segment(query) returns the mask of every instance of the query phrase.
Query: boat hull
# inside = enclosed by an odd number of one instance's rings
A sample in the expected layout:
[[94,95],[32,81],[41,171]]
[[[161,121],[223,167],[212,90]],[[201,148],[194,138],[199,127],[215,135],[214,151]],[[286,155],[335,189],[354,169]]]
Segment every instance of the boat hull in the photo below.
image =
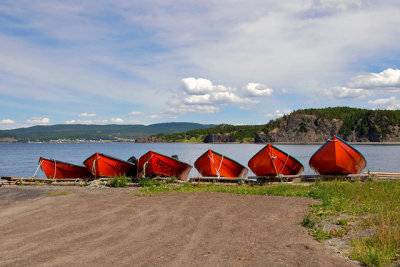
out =
[[81,166],[56,160],[40,157],[39,162],[41,168],[45,174],[47,178],[57,179],[78,178],[84,178],[89,179],[94,178],[93,176],[85,166]]
[[249,167],[256,176],[267,176],[290,175],[297,175],[301,173],[304,169],[303,165],[296,159],[285,152],[270,144],[268,144],[249,160],[248,165]]
[[359,174],[366,166],[366,161],[363,155],[348,143],[338,137],[334,136],[330,139],[314,153],[309,162],[310,167],[317,173],[322,175],[339,174],[345,175],[350,174]]
[[138,163],[138,171],[140,174],[140,176],[148,177],[153,176],[160,176],[175,177],[181,180],[186,181],[192,168],[189,164],[153,151],[150,151],[145,154],[139,158]]
[[95,153],[84,161],[84,164],[89,171],[91,172],[94,177],[117,177],[127,175],[125,176],[136,177],[136,164],[129,162],[107,155],[100,153]]
[[194,165],[195,167],[202,176],[209,177],[239,178],[244,178],[247,176],[248,170],[247,168],[233,160],[210,149],[207,151],[197,159]]

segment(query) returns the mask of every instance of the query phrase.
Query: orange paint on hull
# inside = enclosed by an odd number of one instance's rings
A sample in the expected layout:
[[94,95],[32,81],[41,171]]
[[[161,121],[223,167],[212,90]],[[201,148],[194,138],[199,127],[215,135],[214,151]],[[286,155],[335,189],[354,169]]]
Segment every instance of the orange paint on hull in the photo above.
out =
[[363,155],[349,144],[343,140],[335,136],[330,139],[314,153],[309,162],[310,167],[315,170],[315,172],[322,175],[329,174],[341,174],[345,175],[350,174],[359,174],[366,166],[366,161]]
[[94,178],[92,174],[88,170],[86,167],[60,161],[51,159],[47,159],[40,157],[39,162],[41,168],[45,174],[47,178],[57,179],[78,178]]
[[124,175],[134,177],[136,176],[136,165],[132,163],[100,153],[95,153],[83,162],[88,170],[96,177],[116,177]]
[[244,178],[247,176],[248,170],[247,168],[233,160],[210,149],[199,157],[194,164],[195,167],[202,176],[209,177],[239,178]]
[[281,150],[270,144],[268,144],[249,160],[248,165],[253,172],[256,176],[277,176],[281,174],[284,175],[297,175],[301,173],[304,169],[303,165],[296,159],[292,157],[287,153]]
[[150,176],[155,176],[159,175],[160,176],[175,177],[181,180],[186,181],[191,170],[193,167],[186,163],[170,157],[158,153],[156,152],[150,151],[145,154],[139,158],[138,163],[139,173],[147,177]]

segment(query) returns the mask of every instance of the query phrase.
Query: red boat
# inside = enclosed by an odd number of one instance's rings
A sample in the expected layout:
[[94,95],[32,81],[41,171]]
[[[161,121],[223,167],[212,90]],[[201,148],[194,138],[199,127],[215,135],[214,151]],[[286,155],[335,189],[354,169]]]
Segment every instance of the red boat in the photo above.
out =
[[330,139],[314,153],[309,162],[310,167],[315,170],[315,172],[322,175],[329,174],[341,174],[345,175],[350,174],[359,174],[366,166],[366,161],[363,155],[357,150],[345,141],[335,135]]
[[38,163],[41,168],[45,174],[47,178],[57,179],[70,178],[93,178],[93,176],[86,167],[60,161],[52,159],[48,159],[41,157],[40,158]]
[[303,165],[296,159],[285,152],[274,146],[270,144],[268,144],[249,160],[248,165],[253,172],[257,176],[267,176],[290,175],[296,175],[301,173],[304,169]]
[[136,176],[136,164],[131,162],[126,161],[107,155],[100,153],[95,153],[84,161],[84,164],[88,170],[92,173],[94,177],[116,177],[125,175],[128,176]]
[[248,170],[247,168],[235,161],[229,158],[210,149],[199,157],[194,164],[195,167],[199,172],[202,176],[209,177],[239,178],[244,178],[247,176]]
[[166,156],[159,153],[152,151],[150,151],[145,154],[139,158],[138,163],[138,171],[140,175],[145,177],[156,176],[160,176],[175,177],[181,180],[187,181],[189,173],[193,167],[188,164],[172,157]]

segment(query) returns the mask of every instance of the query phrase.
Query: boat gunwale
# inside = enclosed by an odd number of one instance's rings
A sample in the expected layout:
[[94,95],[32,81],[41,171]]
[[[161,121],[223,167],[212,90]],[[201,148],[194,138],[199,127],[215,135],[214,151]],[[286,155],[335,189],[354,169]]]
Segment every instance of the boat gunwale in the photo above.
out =
[[44,157],[40,157],[38,163],[39,164],[42,159],[47,161],[59,163],[71,166],[76,167],[87,169],[86,166],[84,166],[66,162],[58,160],[45,158]]
[[149,153],[153,153],[159,155],[173,160],[186,165],[192,168],[193,168],[193,166],[189,164],[178,159],[176,159],[172,157],[156,152],[152,150],[149,150],[149,151],[142,155],[138,160]]
[[136,164],[131,162],[120,159],[103,153],[101,153],[97,152],[93,154],[86,159],[83,163],[85,164],[86,160],[87,161],[95,155],[97,154],[107,158],[111,158],[110,159],[119,161],[125,163],[135,166],[136,166]]

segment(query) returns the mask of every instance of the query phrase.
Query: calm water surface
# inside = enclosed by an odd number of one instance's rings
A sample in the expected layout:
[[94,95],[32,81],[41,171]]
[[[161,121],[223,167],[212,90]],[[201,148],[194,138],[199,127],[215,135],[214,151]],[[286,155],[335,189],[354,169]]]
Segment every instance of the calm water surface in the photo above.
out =
[[[169,156],[175,154],[179,156],[179,159],[193,165],[196,159],[208,149],[210,148],[233,159],[247,167],[247,161],[265,145],[257,144],[188,144],[184,143],[152,144],[120,143],[9,143],[4,144],[0,144],[0,176],[30,177],[35,173],[40,156],[47,158],[51,158],[76,164],[83,165],[83,161],[95,152],[100,152],[125,160],[132,156],[139,157],[148,151],[152,150]],[[367,166],[365,170],[389,172],[400,172],[400,145],[355,145],[354,147],[364,155],[367,161]],[[304,165],[305,169],[303,174],[314,174],[315,172],[309,167],[308,162],[310,158],[321,145],[276,145],[277,147],[295,157]],[[195,177],[199,175],[194,167],[189,176],[190,177]],[[37,177],[45,178],[43,171],[39,169]],[[249,175],[254,175],[250,171]]]

